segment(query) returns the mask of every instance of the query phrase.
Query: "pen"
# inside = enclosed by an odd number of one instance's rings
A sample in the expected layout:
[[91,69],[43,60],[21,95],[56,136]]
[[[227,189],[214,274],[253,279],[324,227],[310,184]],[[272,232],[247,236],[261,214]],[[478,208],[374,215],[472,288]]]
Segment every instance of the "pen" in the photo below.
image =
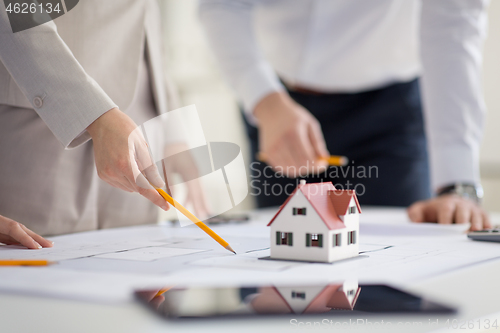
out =
[[229,251],[236,253],[227,242],[223,239],[206,225],[200,220],[174,199],[162,189],[155,187],[158,192],[165,200],[179,211],[194,223],[223,247]]
[[[320,157],[317,159],[321,161],[325,161],[331,166],[344,166],[348,164],[349,160],[348,158],[344,156],[332,155],[330,156]],[[260,152],[260,153],[257,154],[257,159],[262,162],[266,162],[267,158],[266,154]]]

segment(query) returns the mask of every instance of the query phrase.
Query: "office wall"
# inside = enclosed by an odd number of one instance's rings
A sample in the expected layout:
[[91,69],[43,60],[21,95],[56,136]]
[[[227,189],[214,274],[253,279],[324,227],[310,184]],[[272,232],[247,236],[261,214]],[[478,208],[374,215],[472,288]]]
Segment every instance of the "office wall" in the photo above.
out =
[[490,1],[489,13],[489,26],[488,37],[484,49],[484,88],[486,103],[488,111],[483,143],[481,153],[481,169],[483,185],[485,190],[485,196],[484,205],[488,210],[500,212],[500,1]]
[[[235,98],[228,87],[224,82],[219,72],[214,58],[210,51],[197,18],[196,8],[197,0],[161,0],[164,28],[166,54],[169,73],[177,84],[183,105],[196,104],[202,121],[207,141],[230,141],[239,144],[242,148],[248,161],[248,148]],[[485,46],[484,73],[484,86],[486,101],[489,110],[486,126],[481,158],[481,167],[486,196],[485,201],[485,206],[488,210],[500,212],[500,111],[500,1],[492,0],[489,10],[489,36]],[[252,198],[251,197],[237,208],[241,209],[252,207]]]

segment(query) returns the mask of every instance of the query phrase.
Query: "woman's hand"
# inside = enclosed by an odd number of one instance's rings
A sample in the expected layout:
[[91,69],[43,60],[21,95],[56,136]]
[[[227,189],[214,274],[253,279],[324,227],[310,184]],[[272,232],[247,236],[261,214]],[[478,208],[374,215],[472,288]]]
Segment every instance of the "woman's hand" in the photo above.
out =
[[40,249],[43,247],[53,247],[53,242],[49,241],[35,233],[26,227],[22,224],[10,219],[0,215],[0,243],[11,245],[22,245],[30,249]]
[[115,187],[128,192],[137,192],[165,211],[169,209],[169,205],[157,192],[150,183],[159,188],[166,186],[161,178],[155,165],[150,158],[147,144],[140,130],[130,117],[118,109],[115,108],[105,113],[90,125],[87,129],[93,141],[95,160],[97,171],[100,178]]

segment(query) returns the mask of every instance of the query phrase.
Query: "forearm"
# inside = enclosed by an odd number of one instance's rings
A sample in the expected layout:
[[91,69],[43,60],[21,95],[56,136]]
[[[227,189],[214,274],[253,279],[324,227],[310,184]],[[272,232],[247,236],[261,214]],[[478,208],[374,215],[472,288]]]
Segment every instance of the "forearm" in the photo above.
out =
[[260,100],[271,93],[285,90],[275,72],[263,56],[255,38],[252,23],[252,13],[256,1],[232,0],[228,1],[214,0],[201,0],[200,5],[200,17],[209,41],[224,74],[232,87],[241,99],[246,111],[252,112]]
[[35,110],[61,143],[67,148],[81,143],[90,138],[85,130],[92,122],[104,113],[116,106],[113,102],[100,87],[84,70],[59,36],[54,23],[50,22],[28,30],[16,33],[12,33],[3,2],[0,12],[0,59]]

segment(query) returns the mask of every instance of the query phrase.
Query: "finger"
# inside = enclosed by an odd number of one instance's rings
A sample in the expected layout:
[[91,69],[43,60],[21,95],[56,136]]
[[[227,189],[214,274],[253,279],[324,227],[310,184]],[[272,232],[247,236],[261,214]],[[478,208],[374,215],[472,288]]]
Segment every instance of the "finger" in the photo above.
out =
[[169,205],[161,195],[154,189],[146,189],[141,187],[140,189],[139,187],[139,193],[146,198],[159,207],[166,211],[168,211],[170,207]]
[[[140,189],[145,189],[150,190],[155,188],[151,185],[151,184],[146,178],[140,171],[139,169],[139,165],[136,163],[132,163],[131,167],[132,173],[132,174],[125,175],[129,180],[134,187],[134,191],[136,192],[140,192]],[[134,177],[132,178],[134,179],[129,179],[130,176]]]
[[330,154],[327,149],[325,141],[321,127],[318,122],[312,122],[308,124],[308,134],[314,150],[316,156],[319,157],[325,157],[330,156]]
[[23,225],[21,225],[21,226],[26,233],[34,240],[40,245],[45,248],[54,246],[52,245],[55,243],[49,240],[48,240],[37,234]]
[[471,225],[470,230],[472,231],[476,231],[483,230],[483,217],[479,209],[474,209],[472,210],[471,219]]
[[292,166],[293,164],[293,159],[292,159],[290,154],[286,148],[282,147],[278,150],[269,154],[266,153],[266,156],[269,156],[268,160],[269,162],[268,164],[272,166],[274,170],[278,175],[285,174],[286,174],[287,166]]
[[123,190],[130,192],[137,192],[135,191],[136,187],[135,184],[130,181],[127,177],[123,176],[122,177],[122,181],[118,184],[121,185]]
[[440,224],[451,224],[453,221],[453,216],[456,208],[456,204],[455,201],[451,200],[446,200],[437,206],[437,222]]
[[[137,192],[132,190],[128,187],[125,187],[122,183],[126,181],[124,181],[121,183],[120,183],[117,181],[109,179],[105,179],[104,181],[110,185],[116,188],[118,188],[125,191],[130,192]],[[128,183],[128,179],[126,182],[128,186],[130,186],[129,181]]]
[[126,172],[126,167],[122,164],[118,172],[112,174],[108,172],[100,175],[101,180],[102,180],[108,184],[116,188],[118,188],[128,192],[136,192],[134,190],[136,186],[131,186],[129,181],[123,179],[123,172]]
[[485,229],[489,229],[493,228],[493,226],[490,219],[489,214],[485,213],[487,212],[482,211],[483,223],[483,225]]
[[152,183],[155,187],[161,188],[165,186],[164,182],[160,175],[156,166],[152,161],[147,145],[145,143],[136,143],[135,151],[135,155],[138,166],[140,171],[145,174],[148,181]]
[[155,296],[150,302],[150,304],[153,308],[158,309],[165,300],[165,297],[162,295],[158,295],[160,296]]
[[315,160],[314,151],[308,137],[307,132],[307,128],[300,128],[287,142],[289,151],[293,152],[292,157],[293,158],[295,167],[298,168],[305,166],[307,166],[308,162]]
[[155,186],[159,188],[161,188],[165,187],[165,183],[159,173],[157,166],[153,164],[147,168],[143,172],[148,180],[149,181]]
[[454,219],[456,224],[462,224],[469,223],[471,219],[471,206],[465,203],[460,203],[462,204],[458,204],[456,208],[455,213]]
[[8,220],[5,227],[3,228],[4,230],[0,232],[9,236],[14,240],[18,242],[22,245],[30,249],[40,249],[43,247],[39,244],[23,230],[21,224],[16,222],[12,220]]
[[288,149],[283,149],[282,153],[281,154],[282,161],[284,161],[278,166],[281,166],[282,173],[286,175],[287,177],[294,178],[298,177],[298,170],[295,164],[294,157],[293,159],[292,152]]
[[414,222],[418,223],[425,222],[424,215],[424,209],[425,203],[423,202],[417,202],[413,204],[406,210],[411,221]]

